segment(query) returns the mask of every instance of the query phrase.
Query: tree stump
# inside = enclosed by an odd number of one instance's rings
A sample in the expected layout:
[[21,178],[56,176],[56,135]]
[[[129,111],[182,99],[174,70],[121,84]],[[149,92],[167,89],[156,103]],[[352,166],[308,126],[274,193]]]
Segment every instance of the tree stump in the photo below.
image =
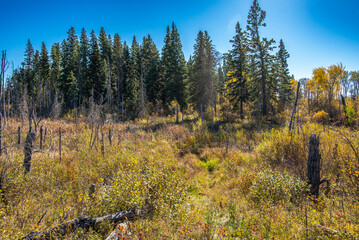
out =
[[310,193],[318,198],[319,194],[319,188],[321,180],[320,179],[320,163],[321,155],[319,152],[319,137],[318,137],[314,134],[313,133],[310,137],[309,145],[308,166],[308,172],[307,174],[308,182],[310,186]]
[[41,125],[40,130],[40,150],[42,150],[43,146],[43,125]]
[[21,141],[21,128],[19,125],[18,130],[18,139],[17,143],[20,147]]
[[24,150],[24,162],[23,166],[25,167],[25,174],[29,173],[31,169],[31,163],[33,148],[33,141],[35,141],[35,133],[32,132],[32,128],[30,127],[28,134],[25,141]]

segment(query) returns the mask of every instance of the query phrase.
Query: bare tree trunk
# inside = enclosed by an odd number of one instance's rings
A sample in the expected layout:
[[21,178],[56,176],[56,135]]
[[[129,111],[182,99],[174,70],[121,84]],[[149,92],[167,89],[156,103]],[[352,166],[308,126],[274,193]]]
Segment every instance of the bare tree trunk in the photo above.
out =
[[103,159],[104,157],[104,150],[105,152],[104,145],[104,134],[105,133],[101,132],[101,151]]
[[346,124],[349,124],[349,120],[347,112],[346,104],[345,99],[342,94],[341,97],[341,98],[343,106],[346,119]]
[[112,146],[112,133],[111,128],[109,129],[109,133],[108,137],[110,145]]
[[62,140],[61,137],[61,126],[59,129],[59,153],[60,163],[62,159],[61,158],[61,146],[62,148],[61,143],[62,145],[61,140]]
[[320,163],[321,155],[319,152],[319,138],[314,134],[313,133],[310,137],[309,147],[308,164],[308,172],[307,174],[308,182],[310,186],[310,193],[318,198],[319,194],[319,188],[321,180],[320,179]]
[[45,128],[44,139],[43,140],[43,144],[45,144],[46,140],[47,132],[47,128]]
[[18,139],[17,143],[20,147],[21,141],[21,128],[19,125],[18,130]]
[[203,104],[201,104],[200,106],[201,116],[201,120],[203,124]]
[[31,162],[33,150],[33,141],[35,141],[35,133],[32,132],[32,128],[30,126],[28,134],[25,141],[24,152],[24,162],[23,166],[25,167],[25,174],[29,173],[31,169]]
[[290,122],[289,127],[289,131],[291,131],[294,117],[296,112],[296,109],[298,101],[300,88],[300,83],[298,82],[297,90],[296,93],[296,97],[292,111]]
[[43,146],[43,125],[41,125],[40,130],[40,150],[42,150]]
[[176,124],[180,123],[179,122],[179,117],[178,104],[176,104]]
[[28,240],[43,239],[48,240],[64,236],[67,234],[71,233],[80,228],[86,229],[93,228],[98,225],[105,222],[111,222],[115,223],[134,220],[138,217],[144,216],[147,214],[151,214],[153,207],[147,203],[143,208],[139,209],[133,208],[129,210],[124,211],[115,213],[109,215],[96,218],[91,217],[86,215],[82,215],[75,219],[66,222],[54,227],[50,229],[45,232],[33,232],[20,239],[24,240]]

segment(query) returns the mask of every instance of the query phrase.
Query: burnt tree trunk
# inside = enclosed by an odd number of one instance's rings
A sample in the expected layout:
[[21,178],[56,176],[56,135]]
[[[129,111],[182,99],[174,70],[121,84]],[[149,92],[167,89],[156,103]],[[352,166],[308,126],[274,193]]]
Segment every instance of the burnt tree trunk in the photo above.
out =
[[61,161],[61,144],[62,146],[61,139],[62,141],[61,136],[61,126],[59,129],[59,153],[60,163]]
[[341,98],[343,106],[346,119],[346,124],[349,124],[349,120],[347,112],[346,104],[344,96],[341,94]]
[[109,133],[108,137],[110,145],[112,146],[112,133],[111,128],[109,129]]
[[33,142],[35,139],[35,134],[36,133],[32,132],[32,128],[30,127],[29,131],[26,138],[24,148],[24,162],[23,166],[25,167],[25,174],[29,173],[31,169],[31,162],[33,150]]
[[105,152],[104,145],[104,134],[105,133],[101,132],[101,151],[103,159],[104,157],[104,150]]
[[203,106],[201,103],[200,107],[201,117],[201,121],[203,124]]
[[180,123],[179,122],[179,115],[178,104],[176,104],[176,124]]
[[18,130],[18,139],[17,143],[20,147],[21,141],[21,128],[19,125]]
[[43,125],[41,125],[40,130],[40,150],[42,150],[43,146]]
[[32,232],[26,236],[20,239],[24,240],[29,240],[42,239],[46,240],[57,239],[58,237],[62,237],[70,233],[71,233],[80,228],[87,229],[94,228],[104,222],[111,222],[115,223],[133,220],[137,218],[145,215],[150,213],[153,211],[153,207],[150,205],[146,205],[140,209],[133,208],[129,210],[115,213],[105,216],[97,218],[93,218],[86,215],[82,215],[75,219],[66,222],[54,227],[50,229],[45,232]]
[[319,194],[319,188],[321,180],[320,179],[320,163],[321,155],[319,152],[319,137],[318,137],[314,134],[313,133],[310,137],[309,145],[308,166],[308,172],[307,174],[308,182],[310,186],[310,193],[318,198]]
[[298,82],[297,90],[296,93],[296,97],[292,111],[290,122],[289,127],[289,131],[291,131],[293,127],[293,120],[296,112],[297,102],[298,104],[299,93],[300,87],[300,83]]
[[47,132],[47,128],[45,128],[45,131],[43,140],[43,144],[45,144],[46,140]]

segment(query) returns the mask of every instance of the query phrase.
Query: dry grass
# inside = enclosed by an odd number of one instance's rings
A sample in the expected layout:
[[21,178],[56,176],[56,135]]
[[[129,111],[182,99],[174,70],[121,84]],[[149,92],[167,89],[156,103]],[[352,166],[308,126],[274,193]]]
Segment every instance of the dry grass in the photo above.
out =
[[[304,124],[291,137],[286,128],[259,132],[244,128],[245,124],[224,124],[216,131],[210,131],[208,125],[197,122],[175,125],[173,119],[156,118],[145,121],[125,123],[107,123],[99,128],[96,134],[83,118],[76,129],[74,122],[70,120],[53,121],[45,120],[40,123],[48,130],[43,150],[39,150],[39,132],[36,133],[35,150],[30,174],[25,176],[22,164],[23,158],[23,147],[16,146],[16,132],[21,123],[14,119],[9,122],[4,131],[4,141],[7,145],[7,153],[0,157],[0,168],[5,170],[2,197],[0,204],[0,234],[5,239],[17,239],[33,231],[47,229],[69,219],[85,214],[96,217],[141,205],[150,200],[155,206],[155,212],[152,216],[132,222],[130,228],[122,233],[126,239],[288,239],[322,238],[346,239],[359,237],[359,192],[359,171],[358,163],[352,148],[358,149],[357,132],[346,128],[329,129],[317,124]],[[330,190],[323,185],[319,201],[315,203],[307,197],[305,189],[286,191],[296,182],[305,182],[306,161],[309,137],[313,133],[320,134],[322,161],[322,177],[332,180]],[[100,229],[82,230],[66,237],[68,239],[103,239],[113,230],[113,226],[103,225]],[[60,126],[62,135],[62,156],[60,162],[58,142]],[[330,235],[317,226],[324,226],[339,232],[335,235]],[[104,156],[101,151],[101,132],[104,133]],[[95,194],[89,194],[90,185],[95,184]],[[109,128],[112,134],[111,146],[108,137]],[[23,128],[22,143],[28,129]],[[41,223],[37,224],[43,213],[46,213]],[[270,198],[266,192],[269,188],[272,194]],[[281,197],[275,193],[283,193],[286,197]]]

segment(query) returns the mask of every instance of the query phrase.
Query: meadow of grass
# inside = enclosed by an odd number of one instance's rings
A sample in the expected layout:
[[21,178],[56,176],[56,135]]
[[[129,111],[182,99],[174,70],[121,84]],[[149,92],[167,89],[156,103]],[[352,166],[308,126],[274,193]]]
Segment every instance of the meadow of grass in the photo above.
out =
[[[127,229],[118,229],[119,235],[127,239],[359,239],[359,165],[357,154],[359,148],[358,131],[343,127],[332,127],[310,122],[300,124],[290,133],[286,127],[263,125],[259,132],[250,121],[239,121],[231,123],[215,122],[204,122],[194,119],[176,125],[173,118],[153,118],[146,121],[115,123],[109,121],[100,126],[97,134],[85,118],[81,118],[76,126],[74,119],[45,120],[41,122],[47,132],[43,149],[39,149],[39,130],[37,129],[30,174],[25,175],[23,165],[23,146],[17,146],[17,128],[23,124],[17,119],[9,120],[3,133],[6,151],[0,158],[2,188],[0,204],[0,239],[18,239],[34,231],[43,231],[83,214],[98,217],[151,203],[155,208],[152,214],[132,221]],[[322,179],[328,179],[321,186],[319,200],[309,196],[306,181],[306,170],[309,138],[311,134],[319,135],[322,168],[321,173]],[[61,239],[104,239],[115,229],[115,225],[105,223],[96,229],[80,230]],[[62,138],[61,160],[59,154],[59,130],[60,126]],[[104,132],[104,153],[101,149],[101,132]],[[23,126],[22,143],[26,136],[27,127]],[[108,138],[108,133],[111,128],[111,144]],[[93,184],[95,188],[94,194],[89,190]]]

